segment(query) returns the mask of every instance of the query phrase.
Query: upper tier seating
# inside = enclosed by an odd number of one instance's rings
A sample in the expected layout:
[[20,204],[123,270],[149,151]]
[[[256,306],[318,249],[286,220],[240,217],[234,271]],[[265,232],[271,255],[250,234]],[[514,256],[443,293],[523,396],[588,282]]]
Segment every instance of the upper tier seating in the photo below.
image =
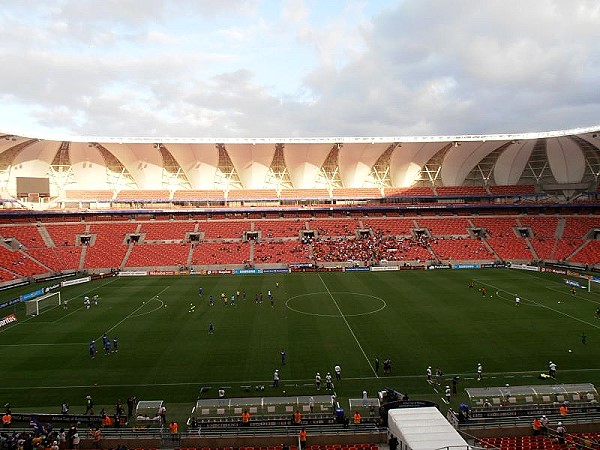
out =
[[114,222],[109,224],[95,223],[91,225],[90,233],[97,235],[93,246],[88,247],[85,260],[84,267],[111,268],[118,268],[122,262],[129,245],[125,242],[127,234],[135,233],[138,224],[131,222]]
[[173,193],[173,200],[204,201],[224,201],[224,190],[178,190]]
[[112,199],[114,195],[113,191],[109,190],[65,190],[65,198],[69,200],[86,201],[92,201],[96,200],[101,201],[108,201]]
[[378,188],[340,188],[338,189],[334,189],[332,195],[334,199],[369,199],[380,198],[382,197],[381,192]]
[[320,200],[318,199],[325,200],[331,198],[328,189],[283,189],[280,193],[281,199],[289,199],[302,200],[309,199]]
[[305,220],[298,219],[294,220],[258,220],[254,221],[254,231],[261,231],[261,239],[269,238],[292,237],[298,238],[300,230],[306,230]]
[[456,197],[479,196],[487,196],[488,194],[484,186],[440,186],[436,188],[437,196],[444,197]]
[[407,188],[384,188],[384,196],[387,197],[431,197],[435,195],[435,193],[432,187],[411,187]]
[[13,238],[19,241],[20,244],[27,248],[42,248],[47,246],[39,232],[38,227],[34,225],[28,225],[10,226],[0,226],[0,236],[3,238]]
[[140,232],[145,234],[145,240],[184,240],[187,232],[193,232],[195,227],[195,223],[190,221],[164,221],[162,222],[143,222]]
[[167,244],[135,244],[126,262],[126,267],[146,267],[169,266],[185,266],[186,264],[190,248],[190,244],[176,243],[169,243]]
[[414,219],[390,218],[367,218],[362,221],[366,229],[371,229],[375,233],[387,236],[411,236],[412,234],[411,230],[417,228]]
[[118,192],[115,198],[114,202],[132,202],[130,201],[136,202],[145,201],[152,202],[167,201],[171,198],[169,190],[123,190]]
[[235,242],[231,243],[221,242],[201,242],[194,245],[191,265],[217,265],[240,264],[244,264],[248,262],[250,257],[250,245],[247,243]]
[[481,240],[477,239],[468,238],[466,239],[434,239],[430,241],[430,247],[439,259],[444,261],[457,260],[471,261],[472,260],[496,260],[495,256],[485,245]]
[[297,241],[285,241],[281,242],[257,242],[254,247],[254,264],[281,263],[305,263],[310,262],[310,247],[307,245],[303,245]]
[[278,197],[276,189],[240,189],[238,190],[234,189],[228,191],[227,196],[228,201],[237,200],[277,200]]
[[199,222],[199,231],[204,231],[204,239],[242,239],[244,232],[251,231],[252,222],[248,221],[240,221],[229,220],[225,221],[215,221]]
[[428,218],[419,218],[416,220],[419,227],[429,229],[432,236],[451,236],[453,235],[468,236],[468,232],[467,228],[471,226],[466,218],[452,218],[449,217],[445,218],[434,219]]
[[510,185],[506,186],[502,185],[497,185],[495,186],[490,186],[489,189],[493,195],[504,196],[504,195],[509,196],[516,195],[514,196],[525,195],[530,195],[535,194],[535,185]]
[[327,236],[355,236],[355,230],[359,228],[359,221],[356,219],[314,219],[309,221],[309,228],[312,230],[317,231],[320,237]]

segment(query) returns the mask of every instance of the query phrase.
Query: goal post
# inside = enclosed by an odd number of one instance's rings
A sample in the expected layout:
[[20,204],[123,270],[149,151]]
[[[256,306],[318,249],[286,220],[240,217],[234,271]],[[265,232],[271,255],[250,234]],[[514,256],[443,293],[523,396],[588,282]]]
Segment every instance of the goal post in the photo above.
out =
[[35,315],[39,315],[42,310],[46,308],[54,306],[58,306],[62,304],[61,296],[61,292],[54,292],[52,293],[48,293],[34,299],[30,300],[24,302],[25,306],[25,314],[28,316]]
[[596,277],[588,277],[588,282],[587,291],[590,293],[597,293],[600,289],[600,278]]

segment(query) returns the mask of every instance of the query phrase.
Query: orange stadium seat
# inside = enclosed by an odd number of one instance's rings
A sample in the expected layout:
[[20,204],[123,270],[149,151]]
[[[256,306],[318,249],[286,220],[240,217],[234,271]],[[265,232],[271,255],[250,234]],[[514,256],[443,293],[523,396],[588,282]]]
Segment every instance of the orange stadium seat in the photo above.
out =
[[430,242],[430,247],[438,258],[445,261],[458,260],[466,261],[485,260],[496,260],[495,256],[485,245],[481,240],[477,239],[465,238],[467,239],[435,239]]
[[95,244],[87,248],[84,266],[86,268],[90,267],[105,268],[116,268],[120,266],[126,253],[128,246],[126,242],[126,234],[135,233],[138,225],[132,222],[114,222],[112,223],[93,223],[90,227],[90,233],[96,235]]
[[366,218],[363,222],[365,228],[370,229],[375,233],[381,234],[385,236],[411,236],[411,230],[418,227],[414,219],[388,218]]
[[204,239],[241,239],[244,232],[251,231],[251,223],[247,221],[242,221],[227,220],[223,221],[208,221],[199,223],[199,231],[204,231]]
[[170,191],[166,190],[123,190],[118,192],[114,200],[116,202],[122,201],[127,202],[138,202],[142,201],[153,202],[157,202],[163,200],[167,201],[171,199]]
[[384,196],[387,197],[431,197],[435,195],[434,189],[431,187],[411,187],[407,188],[384,188]]
[[227,194],[227,198],[229,201],[234,200],[277,200],[278,197],[276,189],[240,189],[238,190],[230,190]]
[[291,199],[298,200],[313,199],[317,200],[322,199],[329,199],[330,195],[327,189],[283,189],[280,193],[281,199]]
[[142,244],[134,244],[125,264],[126,267],[147,267],[170,266],[186,266],[190,249],[190,244],[176,243],[178,244]]
[[223,201],[225,197],[223,190],[178,190],[173,193],[173,200],[175,201],[179,200],[184,201]]
[[248,262],[250,257],[250,247],[248,243],[236,242],[201,242],[194,245],[191,265],[216,265],[243,264]]
[[338,189],[334,189],[331,196],[335,199],[374,199],[382,197],[381,191],[377,188],[342,188]]
[[497,185],[495,186],[490,186],[489,189],[492,195],[503,196],[514,196],[531,195],[535,194],[535,185]]
[[39,232],[38,227],[34,225],[20,225],[14,226],[8,225],[6,226],[0,226],[0,236],[3,238],[13,238],[15,239],[26,248],[36,248],[47,247],[43,239]]
[[318,232],[319,236],[352,236],[355,234],[355,230],[359,228],[359,221],[354,218],[349,219],[314,219],[309,221],[309,225],[310,229]]
[[468,236],[468,229],[470,225],[466,218],[446,218],[430,219],[418,218],[416,221],[419,228],[427,228],[432,236]]
[[65,190],[65,199],[79,201],[108,201],[112,199],[114,194],[113,191],[107,190]]
[[306,230],[306,221],[299,219],[294,220],[258,220],[254,221],[254,231],[261,231],[261,239],[270,238],[293,237],[298,238],[300,230]]
[[144,241],[153,240],[178,240],[182,241],[186,238],[186,233],[195,231],[195,222],[189,221],[157,221],[155,222],[142,222],[141,225],[140,233],[145,233]]
[[468,196],[487,196],[488,192],[484,186],[440,186],[436,187],[437,195],[441,197],[448,196],[446,197],[457,196],[461,197]]
[[280,242],[257,242],[254,247],[254,264],[260,264],[275,263],[279,264],[286,263],[303,263],[310,262],[310,250],[308,246],[304,245],[297,241],[284,241]]

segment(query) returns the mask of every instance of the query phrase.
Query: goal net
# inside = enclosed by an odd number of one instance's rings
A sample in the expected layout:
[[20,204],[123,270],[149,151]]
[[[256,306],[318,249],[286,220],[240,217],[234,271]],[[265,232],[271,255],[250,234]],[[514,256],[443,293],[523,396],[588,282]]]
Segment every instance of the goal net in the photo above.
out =
[[27,316],[34,315],[39,315],[42,310],[49,307],[61,305],[62,304],[60,292],[55,292],[51,293],[45,294],[37,298],[31,300],[25,301],[25,312]]

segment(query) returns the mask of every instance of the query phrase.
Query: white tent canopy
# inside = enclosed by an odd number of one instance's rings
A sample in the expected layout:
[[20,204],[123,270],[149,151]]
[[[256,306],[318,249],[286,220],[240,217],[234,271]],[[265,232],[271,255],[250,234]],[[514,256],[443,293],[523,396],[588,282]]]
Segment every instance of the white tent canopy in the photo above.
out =
[[434,407],[425,407],[421,408],[402,408],[389,410],[388,415],[388,426],[390,433],[396,436],[400,444],[399,448],[402,450],[432,450],[444,448],[456,448],[469,449],[468,444],[446,419],[438,409]]

